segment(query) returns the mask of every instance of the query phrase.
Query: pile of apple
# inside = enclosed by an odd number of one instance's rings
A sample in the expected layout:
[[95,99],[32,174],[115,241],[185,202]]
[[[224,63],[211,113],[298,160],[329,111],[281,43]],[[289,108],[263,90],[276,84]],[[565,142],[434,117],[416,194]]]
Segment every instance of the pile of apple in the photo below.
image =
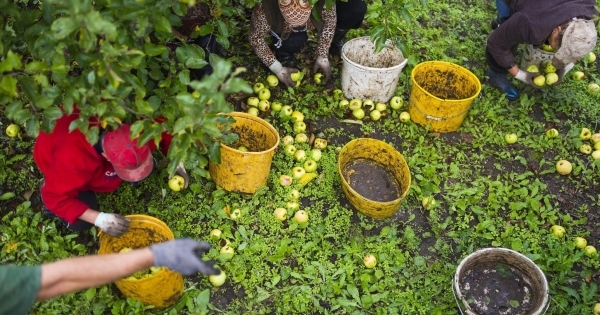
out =
[[[380,102],[375,103],[369,99],[365,100],[357,99],[353,99],[349,100],[344,97],[342,90],[337,89],[333,91],[334,100],[335,99],[339,100],[339,107],[343,110],[349,110],[356,119],[361,120],[365,117],[365,110],[368,106],[369,116],[373,121],[379,121],[386,111],[388,106],[386,103]],[[399,110],[403,104],[403,99],[399,96],[393,96],[389,102],[389,107],[395,110]],[[410,121],[410,114],[407,112],[402,112],[399,117],[400,121],[404,123]]]
[[[246,103],[249,107],[247,113],[254,116],[258,116],[260,110],[262,112],[267,112],[272,106],[275,111],[281,110],[281,103],[277,103],[278,108],[275,109],[276,104],[270,104],[269,100],[271,96],[270,90],[261,82],[258,82],[253,85],[253,90],[256,96],[252,96],[248,98]],[[279,83],[278,78],[274,75],[269,75],[267,78],[267,82],[270,87],[276,87]]]
[[[575,237],[574,242],[574,246],[579,249],[584,249],[587,256],[593,257],[597,255],[597,251],[595,247],[587,244],[587,240],[585,238],[579,237]],[[549,230],[550,234],[554,236],[554,237],[561,238],[565,236],[566,231],[563,226],[558,225],[554,225]]]
[[[539,86],[550,85],[554,85],[558,80],[558,76],[556,73],[557,69],[553,65],[551,61],[548,61],[542,64],[542,69],[539,69],[535,64],[529,65],[526,69],[526,71],[531,72],[539,72],[542,70],[546,74],[537,76],[533,80],[535,84]],[[591,82],[588,86],[588,91],[592,93],[596,93],[600,90],[600,86],[596,82]],[[585,76],[584,72],[580,71],[574,71],[571,76],[573,80],[584,80]],[[596,56],[593,52],[589,52],[585,59],[587,63],[591,63],[596,60]],[[554,51],[550,46],[545,44],[546,45],[542,45],[542,50],[552,52]]]

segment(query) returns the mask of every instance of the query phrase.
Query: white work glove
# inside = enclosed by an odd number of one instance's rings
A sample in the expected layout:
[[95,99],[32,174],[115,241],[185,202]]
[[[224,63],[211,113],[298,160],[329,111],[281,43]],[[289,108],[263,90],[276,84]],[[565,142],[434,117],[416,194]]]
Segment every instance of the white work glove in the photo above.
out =
[[286,86],[291,87],[289,86],[294,87],[296,86],[296,82],[291,79],[291,74],[294,73],[298,72],[298,70],[294,68],[283,67],[279,61],[275,61],[269,68],[278,78],[280,82],[283,82]]
[[538,72],[531,72],[525,71],[520,69],[515,78],[537,89],[541,89],[542,87],[535,84],[533,81],[534,78],[540,75],[540,73]]
[[94,225],[101,229],[105,233],[109,235],[114,237],[118,237],[122,235],[128,231],[130,224],[130,220],[120,215],[116,214],[100,212],[98,216],[95,221]]
[[[176,170],[176,174],[179,175],[184,178],[184,188],[188,188],[189,182],[189,177],[184,167],[184,166],[183,162],[180,162],[177,167]],[[169,177],[170,180],[173,176],[171,175]]]
[[556,73],[558,77],[558,81],[554,84],[559,84],[562,82],[563,78],[574,66],[574,64],[573,63],[569,63],[565,68],[561,69],[557,69]]
[[154,245],[150,247],[154,257],[154,267],[165,267],[185,275],[191,275],[199,272],[206,275],[216,275],[220,273],[219,269],[214,268],[214,261],[205,261],[201,260],[202,255],[210,249],[211,245],[206,242],[199,242],[192,239],[178,239]]
[[319,69],[320,70],[321,70],[324,75],[325,75],[326,83],[328,83],[331,77],[332,73],[331,66],[327,57],[317,57],[313,69],[313,73],[317,73]]

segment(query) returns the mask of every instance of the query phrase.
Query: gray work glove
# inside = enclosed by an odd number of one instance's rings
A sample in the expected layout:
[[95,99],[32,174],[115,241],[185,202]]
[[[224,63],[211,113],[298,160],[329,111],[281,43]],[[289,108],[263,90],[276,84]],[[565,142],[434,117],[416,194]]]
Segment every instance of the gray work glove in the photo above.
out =
[[530,72],[522,70],[519,70],[519,71],[515,77],[517,79],[537,89],[541,89],[542,87],[535,84],[533,81],[534,78],[540,75],[540,73],[538,72]]
[[299,72],[298,71],[298,70],[294,68],[283,67],[279,61],[275,61],[269,68],[278,78],[280,82],[282,82],[288,87],[294,87],[296,86],[296,82],[292,80],[291,75],[293,73]]
[[101,229],[105,233],[109,235],[114,237],[118,237],[129,231],[130,219],[124,217],[120,215],[116,214],[100,212],[98,216],[95,221],[94,225]]
[[554,85],[559,84],[562,82],[563,78],[574,66],[574,64],[572,63],[568,63],[566,67],[561,69],[557,69],[556,73],[558,77],[558,81]]
[[213,267],[215,261],[205,261],[201,260],[202,254],[209,250],[211,246],[208,242],[201,242],[188,238],[186,239],[178,239],[150,246],[152,252],[154,257],[154,266],[159,268],[163,266],[167,268],[185,275],[191,275],[199,272],[206,275],[215,275],[220,274],[220,270]]
[[328,83],[331,77],[332,73],[331,66],[327,57],[317,57],[313,69],[313,73],[317,73],[319,69],[325,75],[326,83]]
[[[188,188],[189,183],[190,179],[184,167],[184,166],[183,162],[180,162],[177,167],[176,170],[176,174],[179,175],[184,178],[184,188]],[[170,179],[174,176],[169,176],[169,180]]]

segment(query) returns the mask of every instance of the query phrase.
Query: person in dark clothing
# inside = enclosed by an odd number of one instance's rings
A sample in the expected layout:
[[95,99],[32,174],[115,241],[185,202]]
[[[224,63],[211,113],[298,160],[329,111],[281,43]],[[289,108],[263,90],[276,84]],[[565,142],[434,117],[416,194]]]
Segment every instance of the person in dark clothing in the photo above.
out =
[[592,17],[599,14],[595,8],[596,0],[547,0],[543,1],[529,0],[497,0],[498,16],[492,23],[493,31],[488,39],[486,47],[486,58],[489,68],[486,72],[490,84],[506,95],[510,101],[519,98],[519,90],[507,79],[506,74],[510,73],[515,78],[535,88],[541,88],[533,82],[533,78],[540,74],[520,70],[515,61],[516,50],[519,44],[530,44],[537,48],[544,44],[549,44],[556,52],[552,61],[557,70],[559,78],[557,84],[561,82],[563,77],[573,66],[575,61],[587,55],[596,45],[597,35]]

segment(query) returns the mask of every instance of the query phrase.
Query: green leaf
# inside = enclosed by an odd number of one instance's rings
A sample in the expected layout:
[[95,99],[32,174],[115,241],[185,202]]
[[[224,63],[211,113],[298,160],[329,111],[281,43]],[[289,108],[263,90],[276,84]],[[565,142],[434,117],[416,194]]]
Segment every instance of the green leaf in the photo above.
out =
[[181,71],[179,74],[179,78],[180,82],[186,85],[188,85],[190,82],[190,73],[188,69]]
[[221,164],[220,145],[221,147],[220,142],[216,141],[217,142],[213,142],[209,147],[208,154],[210,160],[217,164]]
[[160,55],[167,51],[167,47],[163,45],[155,45],[151,43],[145,43],[143,46],[143,50],[146,55],[151,56],[155,56]]
[[8,75],[3,77],[1,82],[1,86],[0,94],[5,94],[9,96],[10,97],[18,97],[17,86],[17,80],[13,77]]
[[63,114],[60,108],[56,107],[49,107],[44,110],[44,116],[46,119],[55,120],[60,118]]
[[12,198],[15,197],[15,194],[11,192],[6,192],[8,193],[5,193],[1,195],[0,196],[0,200],[7,200]]
[[222,36],[227,37],[229,36],[228,30],[226,24],[221,20],[217,20],[217,27],[219,32]]
[[199,306],[206,305],[209,303],[210,297],[210,291],[209,289],[205,289],[196,296],[195,300],[195,304]]
[[171,24],[168,19],[164,16],[158,16],[154,21],[154,29],[159,32],[170,33],[172,32],[171,25]]
[[348,284],[347,286],[347,290],[348,292],[360,306],[361,301],[359,292],[357,288],[352,284]]
[[64,39],[72,33],[78,28],[77,22],[73,19],[69,17],[60,17],[53,22],[51,26],[51,30],[54,36],[57,40]]

